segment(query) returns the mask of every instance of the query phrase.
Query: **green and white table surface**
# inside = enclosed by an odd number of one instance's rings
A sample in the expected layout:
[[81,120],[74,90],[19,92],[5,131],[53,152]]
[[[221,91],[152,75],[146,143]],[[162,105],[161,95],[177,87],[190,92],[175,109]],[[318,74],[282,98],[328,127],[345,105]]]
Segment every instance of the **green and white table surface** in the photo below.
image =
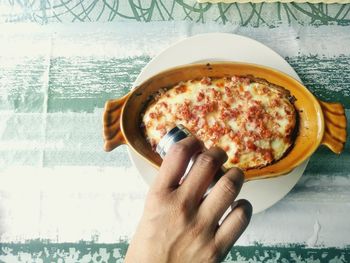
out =
[[[272,48],[292,65],[306,86],[318,97],[326,101],[339,101],[346,106],[346,114],[350,117],[350,5],[296,4],[199,4],[192,0],[30,0],[0,0],[0,262],[122,262],[130,239],[142,212],[147,186],[130,161],[124,145],[109,154],[103,151],[101,116],[105,100],[126,94],[142,68],[158,53],[177,41],[200,33],[211,32],[235,33],[253,38]],[[269,209],[254,216],[248,229],[223,262],[350,262],[350,147],[348,143],[343,154],[338,157],[322,147],[313,155],[302,178],[285,198]]]

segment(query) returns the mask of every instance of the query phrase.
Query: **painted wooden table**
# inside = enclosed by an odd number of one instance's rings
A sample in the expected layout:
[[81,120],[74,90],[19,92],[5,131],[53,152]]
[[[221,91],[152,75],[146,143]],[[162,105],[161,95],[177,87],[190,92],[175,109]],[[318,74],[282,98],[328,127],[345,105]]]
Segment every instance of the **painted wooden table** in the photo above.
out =
[[[294,4],[198,4],[192,0],[176,0],[120,1],[116,0],[60,1],[0,1],[0,243],[0,262],[122,262],[131,236],[141,215],[147,186],[131,163],[125,147],[121,147],[111,153],[102,151],[101,118],[104,103],[107,99],[117,97],[126,93],[141,70],[155,55],[176,41],[204,32],[224,32],[240,34],[262,42],[283,56],[295,69],[306,86],[322,100],[342,102],[350,115],[350,5]],[[226,258],[224,262],[350,262],[350,156],[348,143],[343,154],[338,157],[322,147],[313,156],[302,178],[291,192],[273,207],[254,216],[249,228]]]

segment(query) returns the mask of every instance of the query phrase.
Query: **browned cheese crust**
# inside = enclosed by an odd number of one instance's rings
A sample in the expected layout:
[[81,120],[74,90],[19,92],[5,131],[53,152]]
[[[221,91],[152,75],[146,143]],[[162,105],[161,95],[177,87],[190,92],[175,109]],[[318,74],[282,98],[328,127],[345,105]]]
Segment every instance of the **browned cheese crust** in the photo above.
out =
[[228,160],[223,166],[229,168],[236,166],[244,170],[263,167],[279,160],[285,155],[293,144],[297,121],[297,113],[293,104],[295,99],[288,90],[262,79],[249,76],[233,76],[229,78],[204,78],[200,80],[189,80],[178,84],[168,90],[162,90],[146,108],[142,120],[146,138],[154,148],[165,134],[176,125],[181,124],[191,131],[196,137],[203,141],[206,147],[218,146],[225,150],[228,156]]

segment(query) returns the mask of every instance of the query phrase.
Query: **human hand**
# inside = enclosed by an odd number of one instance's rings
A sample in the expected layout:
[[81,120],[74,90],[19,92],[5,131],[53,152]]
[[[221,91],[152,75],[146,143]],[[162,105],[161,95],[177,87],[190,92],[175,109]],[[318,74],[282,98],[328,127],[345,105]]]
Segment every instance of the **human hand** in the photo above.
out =
[[223,175],[203,200],[203,196],[218,170],[227,159],[226,153],[219,148],[214,147],[198,155],[194,164],[185,180],[179,185],[181,179],[192,156],[202,149],[202,144],[193,137],[188,137],[173,145],[163,160],[159,173],[149,191],[145,205],[144,212],[138,227],[127,251],[125,262],[132,263],[136,262],[144,263],[179,262],[183,263],[190,262],[217,262],[225,257],[229,250],[246,228],[251,218],[252,208],[249,202],[245,200],[238,200],[232,210],[219,227],[218,223],[227,209],[232,205],[240,190],[244,180],[243,173],[237,168],[230,169]]

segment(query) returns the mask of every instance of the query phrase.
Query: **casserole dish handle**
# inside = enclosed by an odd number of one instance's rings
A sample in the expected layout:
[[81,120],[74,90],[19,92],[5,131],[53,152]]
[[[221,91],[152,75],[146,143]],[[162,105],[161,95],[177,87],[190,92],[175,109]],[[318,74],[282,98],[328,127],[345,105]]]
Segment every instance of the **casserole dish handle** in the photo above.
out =
[[104,150],[108,152],[111,151],[121,145],[126,143],[125,138],[121,129],[121,124],[122,110],[130,94],[127,94],[121,98],[107,101],[105,105],[103,120],[103,135],[105,143],[104,144]]
[[324,116],[324,120],[325,126],[323,138],[321,144],[326,146],[335,153],[339,154],[343,151],[347,136],[347,122],[345,113],[343,105],[339,103],[332,103],[326,102],[319,100],[322,110]]

